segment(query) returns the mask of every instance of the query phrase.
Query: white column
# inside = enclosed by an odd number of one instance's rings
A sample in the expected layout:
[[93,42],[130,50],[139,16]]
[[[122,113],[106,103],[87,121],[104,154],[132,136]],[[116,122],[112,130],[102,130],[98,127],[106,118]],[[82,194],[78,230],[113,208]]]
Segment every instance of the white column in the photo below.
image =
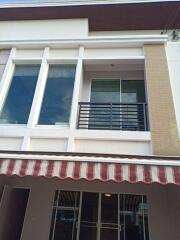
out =
[[11,81],[15,66],[14,62],[13,64],[13,59],[15,58],[16,52],[16,48],[12,48],[6,65],[2,78],[0,82],[0,111],[3,106],[4,102],[4,101],[6,97],[7,92]]
[[79,99],[81,92],[82,83],[83,79],[83,64],[84,52],[84,48],[82,45],[79,49],[79,53],[78,60],[76,68],[76,72],[75,77],[74,87],[72,101],[71,113],[70,120],[70,131],[71,133],[69,137],[68,142],[67,151],[70,152],[74,151],[74,131],[76,128],[77,121],[78,115],[78,105]]
[[27,128],[31,128],[36,124],[37,124],[41,107],[41,105],[43,98],[46,83],[48,71],[48,66],[47,59],[49,55],[49,49],[47,46],[44,51],[41,65],[39,75],[37,82],[37,84],[34,96],[30,113],[27,125]]
[[30,148],[30,136],[29,135],[25,135],[23,139],[21,147],[21,151],[28,151]]
[[35,92],[34,96],[30,113],[27,125],[27,130],[25,135],[21,146],[21,150],[24,151],[29,150],[30,146],[30,138],[29,129],[32,129],[35,124],[37,124],[41,107],[41,104],[43,99],[44,91],[46,83],[48,71],[48,66],[47,59],[49,55],[49,49],[48,47],[44,49],[44,51],[42,61],[38,78]]

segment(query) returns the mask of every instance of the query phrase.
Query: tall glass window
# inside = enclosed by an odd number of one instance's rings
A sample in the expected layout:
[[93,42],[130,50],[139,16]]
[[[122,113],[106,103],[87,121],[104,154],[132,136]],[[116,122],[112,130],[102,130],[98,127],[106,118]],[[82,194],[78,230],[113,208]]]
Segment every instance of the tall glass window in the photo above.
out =
[[75,69],[76,69],[75,65],[51,65],[49,69],[48,77],[41,109],[39,120],[39,124],[42,125],[50,125],[67,124],[69,121],[70,112],[71,108],[72,98],[74,84],[75,74]]
[[15,69],[14,74],[7,94],[2,110],[0,114],[0,123],[3,124],[25,124],[27,123],[31,107],[34,94],[37,81],[40,67],[39,65],[19,65],[15,67]]

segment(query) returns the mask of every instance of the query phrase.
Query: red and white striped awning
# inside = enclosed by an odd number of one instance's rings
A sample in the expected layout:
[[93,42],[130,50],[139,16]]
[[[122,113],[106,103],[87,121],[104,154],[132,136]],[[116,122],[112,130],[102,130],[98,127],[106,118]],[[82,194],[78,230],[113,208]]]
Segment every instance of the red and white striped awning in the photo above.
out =
[[[95,162],[92,158],[72,157],[58,157],[64,160],[57,160],[35,159],[29,160],[27,155],[25,159],[0,159],[0,173],[5,175],[10,176],[16,175],[22,177],[27,176],[31,176],[35,177],[42,176],[47,178],[51,178],[56,177],[60,179],[67,179],[69,178],[75,180],[85,179],[89,181],[98,180],[105,182],[109,181],[113,181],[119,183],[127,181],[127,182],[134,183],[142,182],[148,184],[152,183],[167,184],[171,183],[173,184],[180,185],[180,166],[179,161],[172,161],[172,165],[170,161],[166,164],[167,161],[159,161],[151,159],[138,159],[116,158],[111,160],[106,158],[104,162],[97,157]],[[41,158],[45,158],[43,155]]]

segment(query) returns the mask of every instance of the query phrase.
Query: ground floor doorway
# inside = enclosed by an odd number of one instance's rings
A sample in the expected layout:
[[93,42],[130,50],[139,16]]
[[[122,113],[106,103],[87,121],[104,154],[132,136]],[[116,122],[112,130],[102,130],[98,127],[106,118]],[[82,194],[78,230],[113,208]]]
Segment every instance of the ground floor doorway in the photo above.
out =
[[0,206],[1,216],[1,220],[4,224],[2,225],[1,223],[0,228],[0,239],[3,240],[20,240],[23,226],[26,209],[29,196],[29,189],[19,188],[12,188],[8,186],[5,186],[4,189],[2,197]]
[[66,191],[61,191],[57,190],[55,194],[51,226],[50,235],[49,240],[111,240],[149,240],[148,215],[148,210],[147,197],[143,195],[131,194],[121,194],[101,193]]

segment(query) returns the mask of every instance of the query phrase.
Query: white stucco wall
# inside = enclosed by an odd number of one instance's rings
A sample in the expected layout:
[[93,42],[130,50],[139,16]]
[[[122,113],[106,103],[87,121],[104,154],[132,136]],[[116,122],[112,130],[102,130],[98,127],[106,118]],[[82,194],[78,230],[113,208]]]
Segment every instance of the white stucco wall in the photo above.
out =
[[168,43],[166,49],[168,62],[170,77],[171,84],[173,96],[175,109],[176,117],[178,127],[179,135],[180,133],[180,42],[175,42],[177,43]]
[[86,37],[88,34],[88,20],[86,19],[68,19],[66,20],[47,20],[15,21],[1,21],[0,24],[0,41],[4,41],[25,40],[43,40],[65,38],[75,38]]

